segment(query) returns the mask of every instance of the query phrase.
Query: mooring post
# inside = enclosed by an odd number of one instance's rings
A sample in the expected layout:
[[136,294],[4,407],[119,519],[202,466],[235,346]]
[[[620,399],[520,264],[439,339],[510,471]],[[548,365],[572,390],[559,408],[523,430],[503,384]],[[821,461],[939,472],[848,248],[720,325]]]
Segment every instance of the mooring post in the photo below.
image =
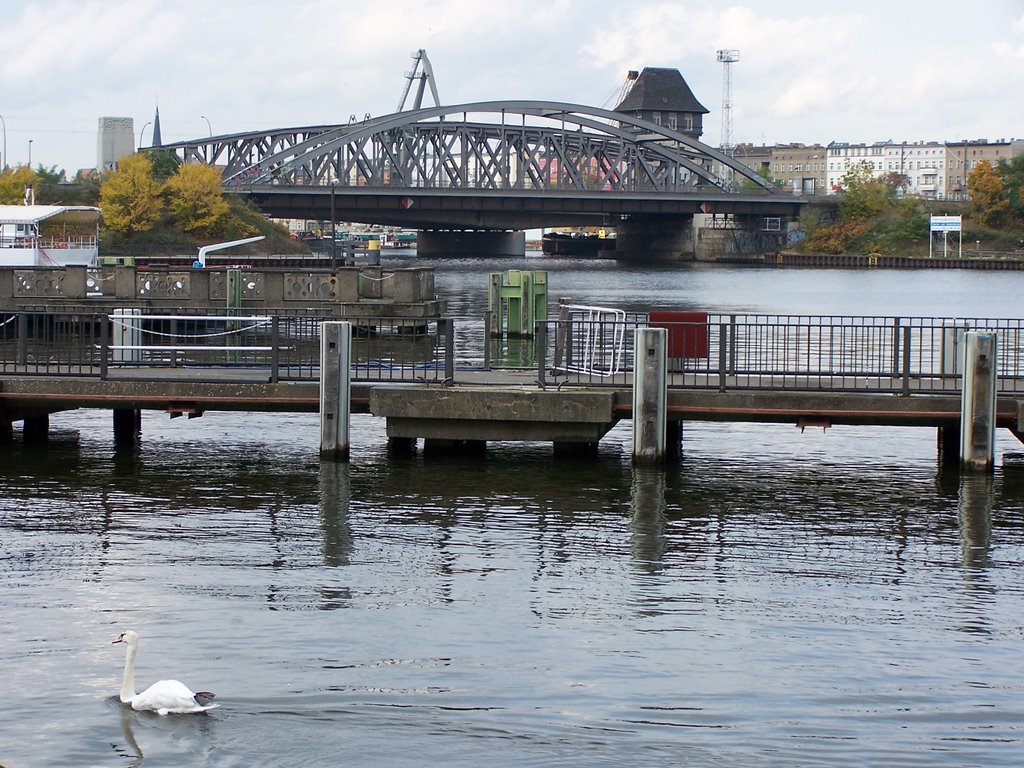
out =
[[322,458],[347,461],[349,457],[350,401],[351,377],[350,365],[352,330],[351,323],[343,321],[327,321],[321,325],[320,386],[320,416],[321,438],[320,454]]
[[663,461],[665,457],[666,445],[667,415],[667,328],[636,328],[634,335],[633,435],[633,463],[653,463]]
[[961,442],[960,448],[961,468],[966,471],[991,471],[993,467],[995,437],[997,373],[997,337],[995,333],[969,331],[964,334],[964,359],[960,430]]

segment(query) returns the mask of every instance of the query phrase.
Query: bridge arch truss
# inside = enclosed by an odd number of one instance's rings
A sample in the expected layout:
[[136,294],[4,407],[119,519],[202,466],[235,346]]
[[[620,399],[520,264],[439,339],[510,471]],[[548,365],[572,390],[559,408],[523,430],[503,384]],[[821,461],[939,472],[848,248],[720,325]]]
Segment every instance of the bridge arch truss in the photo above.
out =
[[568,103],[535,101],[494,101],[419,109],[341,125],[325,125],[212,137],[162,146],[185,163],[198,162],[222,167],[223,184],[228,188],[270,185],[356,189],[403,189],[499,192],[511,190],[634,193],[693,193],[700,190],[727,192],[732,183],[715,174],[716,168],[731,169],[733,176],[750,180],[755,191],[770,195],[779,190],[731,157],[680,132],[621,113]]

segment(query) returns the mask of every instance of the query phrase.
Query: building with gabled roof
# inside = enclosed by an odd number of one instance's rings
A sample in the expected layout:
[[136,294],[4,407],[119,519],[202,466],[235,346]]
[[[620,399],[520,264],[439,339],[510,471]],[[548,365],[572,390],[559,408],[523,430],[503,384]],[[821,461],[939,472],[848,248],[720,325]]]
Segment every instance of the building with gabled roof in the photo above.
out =
[[646,67],[639,73],[629,72],[633,83],[614,111],[640,118],[699,139],[703,132],[703,116],[709,112],[696,98],[678,69],[668,68]]

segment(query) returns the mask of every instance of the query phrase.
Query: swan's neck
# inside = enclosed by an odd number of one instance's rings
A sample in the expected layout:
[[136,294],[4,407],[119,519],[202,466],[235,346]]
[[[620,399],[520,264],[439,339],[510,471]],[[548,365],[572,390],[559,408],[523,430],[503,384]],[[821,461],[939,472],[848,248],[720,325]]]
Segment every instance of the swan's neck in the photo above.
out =
[[127,645],[127,651],[119,700],[123,703],[130,703],[135,698],[134,671],[135,659],[137,651],[137,644],[128,642]]

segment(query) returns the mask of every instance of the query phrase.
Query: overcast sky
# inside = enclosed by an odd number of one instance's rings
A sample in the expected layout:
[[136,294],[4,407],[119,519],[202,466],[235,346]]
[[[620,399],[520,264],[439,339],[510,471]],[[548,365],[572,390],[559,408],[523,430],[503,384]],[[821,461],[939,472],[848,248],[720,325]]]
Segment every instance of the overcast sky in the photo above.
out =
[[433,0],[53,0],[43,3],[0,0],[5,12],[0,48],[0,103],[10,164],[31,162],[75,171],[96,165],[96,135],[99,116],[131,116],[148,147],[154,110],[159,103],[163,139],[169,142],[208,135],[207,118],[214,134],[347,121],[396,111],[416,48],[428,51],[443,104],[503,99],[557,100],[612,109],[628,70],[654,66],[678,68],[709,112],[703,141],[717,147],[721,139],[722,65],[715,61],[717,48],[739,49],[732,85],[734,143],[1024,138],[1024,0],[868,0],[846,1],[754,0],[733,3],[690,0]]

